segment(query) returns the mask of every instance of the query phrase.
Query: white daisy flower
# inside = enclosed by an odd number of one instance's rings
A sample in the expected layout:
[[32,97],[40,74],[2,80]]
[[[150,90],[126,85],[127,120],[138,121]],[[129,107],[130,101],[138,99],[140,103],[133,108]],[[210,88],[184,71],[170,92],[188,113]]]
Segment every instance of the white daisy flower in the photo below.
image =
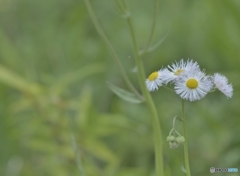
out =
[[193,60],[188,61],[186,62],[182,59],[178,62],[174,63],[170,66],[167,67],[170,69],[170,70],[167,75],[165,75],[164,81],[167,83],[172,81],[174,80],[180,75],[185,72],[187,72],[193,70],[200,71],[200,69],[198,63],[193,61]]
[[149,91],[153,91],[158,89],[158,87],[162,86],[163,82],[164,82],[163,79],[162,80],[164,73],[168,70],[166,69],[160,69],[162,70],[156,71],[150,74],[148,78],[146,80],[146,84],[147,88]]
[[213,76],[213,82],[216,88],[217,88],[223,93],[228,97],[226,98],[231,98],[233,94],[233,89],[232,84],[228,84],[228,80],[224,75],[217,73],[216,72]]
[[174,87],[175,91],[181,98],[192,101],[199,100],[206,96],[207,93],[212,89],[213,85],[212,80],[211,82],[210,76],[206,76],[202,71],[198,71],[194,70],[196,71],[192,71],[181,74],[175,81],[175,85]]

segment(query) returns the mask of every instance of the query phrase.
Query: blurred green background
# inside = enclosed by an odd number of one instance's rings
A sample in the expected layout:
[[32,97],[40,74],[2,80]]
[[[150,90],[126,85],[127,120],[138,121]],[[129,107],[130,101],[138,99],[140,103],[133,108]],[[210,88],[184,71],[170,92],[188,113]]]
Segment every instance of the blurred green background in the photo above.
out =
[[[154,176],[154,152],[153,133],[149,113],[145,104],[132,104],[125,102],[112,93],[105,82],[110,82],[120,87],[127,89],[118,69],[103,41],[96,32],[83,1],[53,0],[0,0],[0,140],[0,176],[54,176],[80,175],[76,162],[71,136],[75,135],[78,150],[87,176]],[[240,80],[240,1],[236,0],[221,1],[217,0],[210,0],[195,1],[161,0],[154,43],[166,34],[170,26],[169,34],[161,46],[154,52],[143,57],[145,68],[147,74],[182,58],[186,59],[190,58],[195,60],[210,74],[217,72],[225,74],[233,85],[234,94],[232,99],[228,99],[220,92],[209,93],[203,100],[192,103],[186,102],[187,130],[189,138],[190,167],[194,176],[211,175],[209,171],[210,167],[235,167],[240,169]],[[118,14],[114,0],[91,0],[92,4],[99,21],[119,56],[130,78],[139,91],[139,86],[136,73],[131,71],[135,67],[132,46],[126,21]],[[178,96],[164,89],[151,93],[158,109],[164,139],[171,129],[173,116],[181,114],[181,101]],[[154,1],[129,1],[132,16],[139,46],[143,48],[149,35],[152,21]],[[164,140],[164,159],[166,175],[179,176],[185,175],[180,168],[181,163],[179,157],[183,152],[182,146],[174,150],[169,148],[168,143]],[[178,121],[177,129],[181,132],[181,125]],[[218,175],[227,175],[227,173],[219,173]]]

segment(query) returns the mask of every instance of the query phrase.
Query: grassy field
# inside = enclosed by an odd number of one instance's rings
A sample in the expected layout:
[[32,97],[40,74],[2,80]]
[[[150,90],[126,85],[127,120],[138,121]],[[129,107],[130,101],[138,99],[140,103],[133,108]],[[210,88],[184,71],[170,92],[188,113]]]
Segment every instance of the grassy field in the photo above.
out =
[[[82,175],[80,170],[84,169],[86,176],[154,176],[155,170],[153,132],[150,114],[145,103],[131,104],[117,97],[108,87],[108,82],[125,89],[129,90],[120,73],[117,66],[104,42],[95,29],[83,0],[78,1],[56,0],[17,0],[0,0],[0,137],[1,141],[0,150],[0,176],[65,176]],[[152,44],[157,43],[162,37],[167,36],[160,46],[154,51],[142,57],[147,77],[152,72],[181,59],[193,59],[209,74],[219,72],[227,76],[234,89],[233,97],[228,99],[218,91],[208,94],[202,101],[186,102],[186,113],[190,166],[193,176],[211,175],[209,171],[210,167],[222,168],[240,168],[240,140],[239,136],[240,128],[240,2],[236,0],[226,1],[208,0],[196,1],[173,1],[161,0],[159,6],[156,28]],[[90,0],[99,22],[120,59],[122,64],[134,86],[140,93],[140,88],[135,70],[135,63],[132,44],[126,20],[119,14],[115,2],[111,0]],[[183,151],[182,145],[175,149],[170,149],[168,143],[165,139],[171,129],[173,117],[181,114],[181,99],[176,95],[163,88],[151,93],[158,112],[163,134],[164,165],[166,176],[182,176],[186,174],[181,170]],[[148,40],[153,19],[154,1],[141,1],[128,1],[139,48],[143,48]],[[181,122],[177,122],[177,129],[182,133]],[[215,175],[227,175],[227,173],[219,173]]]

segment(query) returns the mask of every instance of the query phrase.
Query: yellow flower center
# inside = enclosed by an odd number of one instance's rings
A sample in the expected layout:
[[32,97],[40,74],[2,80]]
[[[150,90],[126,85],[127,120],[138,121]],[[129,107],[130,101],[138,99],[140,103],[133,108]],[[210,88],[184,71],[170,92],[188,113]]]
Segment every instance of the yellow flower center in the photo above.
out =
[[186,86],[191,89],[194,89],[198,87],[198,81],[196,79],[192,78],[190,79],[188,79],[186,83]]
[[176,76],[178,76],[183,72],[185,71],[182,69],[178,69],[178,70],[174,72],[175,77]]
[[154,71],[156,72],[151,73],[149,77],[148,78],[149,81],[151,81],[155,80],[158,76],[158,72]]

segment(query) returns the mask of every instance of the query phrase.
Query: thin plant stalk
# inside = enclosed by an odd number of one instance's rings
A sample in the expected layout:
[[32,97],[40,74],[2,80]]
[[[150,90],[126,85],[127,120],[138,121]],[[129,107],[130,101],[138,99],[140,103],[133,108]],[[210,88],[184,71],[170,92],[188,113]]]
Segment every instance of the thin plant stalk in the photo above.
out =
[[[151,113],[152,120],[154,132],[155,150],[156,170],[156,176],[164,176],[163,172],[162,149],[162,135],[160,125],[156,108],[153,102],[152,98],[147,89],[145,83],[145,74],[143,64],[140,57],[138,52],[138,48],[130,16],[131,15],[126,16],[130,30],[131,35],[134,47],[134,53],[138,70],[138,76],[141,88],[144,96],[146,100],[146,102]],[[128,85],[131,85],[131,83],[127,77],[127,76],[123,68],[120,63],[116,53],[113,49],[112,45],[111,45],[106,36],[101,28],[100,24],[99,24],[89,1],[85,0],[86,5],[89,13],[98,32],[105,42],[109,49],[112,55],[117,62],[123,76]],[[123,1],[124,8],[127,9],[127,3]]]
[[68,114],[69,125],[70,127],[71,137],[72,145],[76,159],[76,163],[79,171],[80,172],[80,176],[86,176],[83,168],[81,159],[80,154],[78,149],[77,144],[74,133],[73,127],[73,123],[71,118]]
[[156,27],[158,13],[159,5],[159,0],[154,0],[154,10],[153,21],[151,29],[150,35],[148,39],[147,43],[143,51],[144,54],[146,51],[147,51],[151,44],[153,39],[154,34]]
[[[142,92],[145,98],[146,102],[146,103],[151,114],[151,116],[153,127],[154,133],[155,153],[155,160],[156,172],[156,176],[162,176],[164,175],[163,164],[163,158],[162,133],[159,120],[157,111],[155,105],[151,96],[145,84],[145,80],[146,78],[144,69],[143,64],[138,51],[138,47],[134,30],[130,15],[126,17],[130,32],[130,37],[131,35],[134,50],[134,54],[138,71],[138,77]],[[127,12],[128,10],[127,4],[125,0],[122,0],[123,4],[126,9]]]
[[101,38],[102,38],[110,52],[113,58],[116,62],[120,70],[120,72],[124,80],[128,86],[131,91],[141,100],[145,100],[143,98],[135,88],[129,79],[121,63],[119,58],[110,42],[109,41],[106,35],[102,29],[101,26],[98,21],[91,5],[89,1],[90,0],[84,0],[88,11],[91,18],[95,27]]
[[184,100],[182,100],[182,117],[183,121],[182,125],[183,123],[183,128],[185,140],[184,145],[184,158],[186,173],[187,176],[191,176],[190,168],[189,163],[188,147],[186,129],[186,122],[185,113]]

